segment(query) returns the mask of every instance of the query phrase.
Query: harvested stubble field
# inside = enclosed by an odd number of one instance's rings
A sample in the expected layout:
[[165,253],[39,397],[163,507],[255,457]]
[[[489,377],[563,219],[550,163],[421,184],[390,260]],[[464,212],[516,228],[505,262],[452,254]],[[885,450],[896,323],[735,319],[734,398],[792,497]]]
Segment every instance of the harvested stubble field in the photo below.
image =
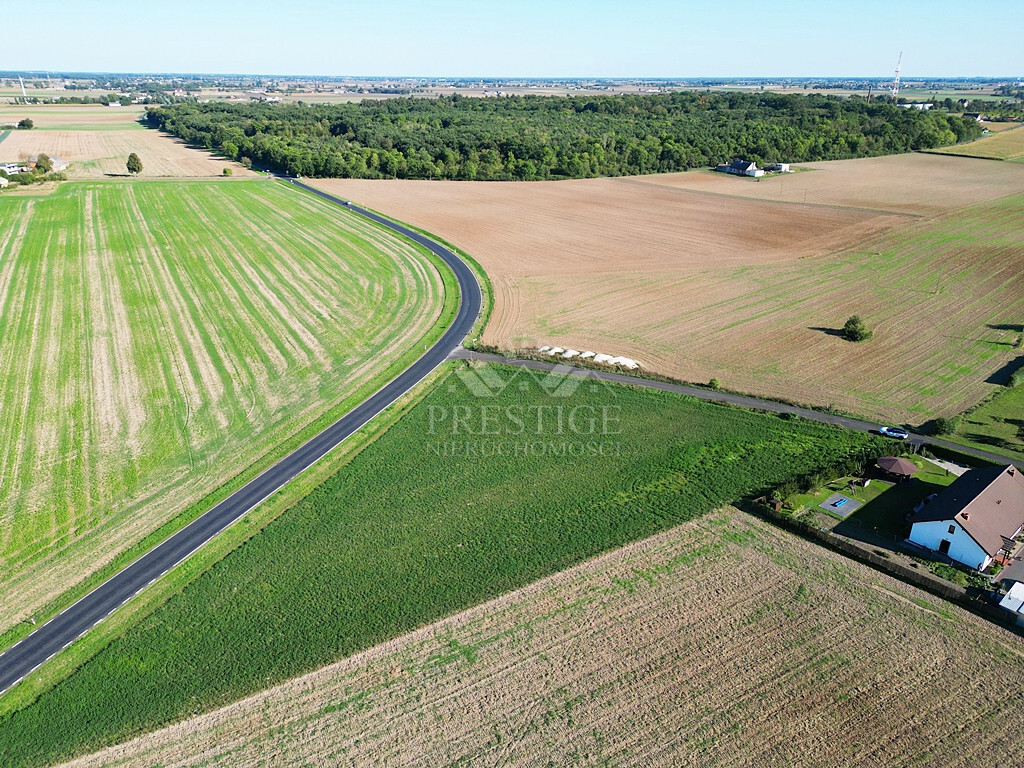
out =
[[101,105],[0,105],[0,124],[30,117],[35,127],[31,130],[119,130],[142,129],[139,118],[144,112],[144,108],[138,106],[111,108]]
[[68,764],[68,768],[229,766],[553,765],[734,766],[971,766],[1015,764],[1024,742],[1018,719],[1024,701],[1017,682],[1024,655],[1022,639],[916,589],[733,510],[725,510],[565,571],[528,587],[222,709]]
[[56,106],[0,107],[0,123],[30,117],[37,126],[30,130],[14,130],[0,149],[0,160],[11,162],[22,160],[39,153],[59,156],[70,163],[67,173],[71,179],[87,179],[129,175],[125,166],[128,155],[134,151],[142,159],[144,167],[141,177],[221,177],[224,167],[231,167],[235,176],[254,177],[259,175],[240,165],[200,149],[189,147],[178,139],[144,127],[138,121],[142,111],[139,107],[111,108],[88,105],[54,105]]
[[943,148],[934,151],[946,154],[988,158],[999,160],[1024,160],[1024,126],[1018,125],[1012,129],[998,131],[995,135],[983,137],[974,141]]
[[260,175],[236,163],[216,156],[209,152],[187,146],[184,142],[154,130],[63,130],[41,131],[30,130],[26,131],[13,131],[0,148],[0,157],[8,158],[12,161],[22,160],[39,153],[60,156],[70,164],[66,172],[71,179],[92,179],[112,176],[127,177],[126,160],[133,151],[139,155],[144,165],[140,178],[165,177],[220,177],[225,167],[231,167],[234,175],[240,177],[255,177]]
[[359,652],[611,550],[708,513],[729,502],[854,459],[870,459],[886,449],[885,440],[816,423],[718,406],[669,394],[553,376],[536,376],[515,367],[448,365],[447,372],[407,414],[330,479],[53,688],[0,721],[0,762],[7,768],[48,765],[222,705]]
[[[1012,164],[920,154],[813,164],[813,170],[756,181],[709,173],[515,184],[345,180],[318,181],[322,186],[440,235],[479,259],[494,283],[495,309],[482,341],[508,349],[549,344],[626,355],[640,360],[649,370],[695,382],[717,378],[728,388],[842,409],[872,418],[918,423],[936,415],[951,415],[978,401],[999,385],[985,380],[1014,356],[1008,333],[989,327],[1012,323],[1024,310],[1024,246],[1018,235],[1024,199],[1024,169]],[[876,333],[871,343],[855,345],[842,341],[835,332],[851,314],[861,314]]]
[[7,630],[96,571],[362,387],[372,383],[428,333],[432,334],[445,294],[438,272],[419,250],[326,203],[271,182],[195,182],[66,183],[50,196],[0,198],[0,263],[0,533],[0,632]]
[[1016,121],[994,122],[985,121],[982,126],[987,130],[993,133],[999,133],[1016,128],[1021,127],[1021,123]]

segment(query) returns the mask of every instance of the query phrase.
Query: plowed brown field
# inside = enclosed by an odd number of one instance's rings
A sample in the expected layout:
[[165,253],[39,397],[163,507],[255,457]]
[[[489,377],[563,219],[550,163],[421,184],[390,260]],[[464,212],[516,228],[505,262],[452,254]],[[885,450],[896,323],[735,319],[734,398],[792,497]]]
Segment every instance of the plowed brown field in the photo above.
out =
[[230,706],[74,762],[73,766],[386,766],[491,765],[796,766],[944,766],[1011,765],[1024,744],[1018,716],[1024,703],[1018,680],[1024,652],[1020,638],[895,580],[731,509],[613,553],[359,655]]
[[940,215],[962,207],[987,201],[1024,190],[1024,173],[1020,169],[971,158],[949,159],[929,154],[914,153],[894,156],[801,164],[799,172],[765,177],[758,180],[734,177],[712,172],[696,172],[634,177],[632,182],[736,196],[773,202],[781,201],[805,204],[835,205],[903,213],[922,216]]
[[[999,385],[991,376],[1015,356],[1010,332],[997,327],[1017,323],[1024,312],[1024,246],[1018,233],[1023,207],[1024,166],[928,155],[903,156],[813,164],[813,170],[758,181],[708,173],[520,184],[343,180],[317,181],[323,187],[435,233],[461,247],[480,261],[494,283],[495,309],[482,341],[508,349],[548,344],[633,357],[653,371],[691,381],[719,380],[727,388],[818,405],[830,405],[871,418],[918,424],[933,416],[953,414],[978,401]],[[856,345],[841,340],[835,332],[851,314],[861,314],[876,333],[872,342]]]

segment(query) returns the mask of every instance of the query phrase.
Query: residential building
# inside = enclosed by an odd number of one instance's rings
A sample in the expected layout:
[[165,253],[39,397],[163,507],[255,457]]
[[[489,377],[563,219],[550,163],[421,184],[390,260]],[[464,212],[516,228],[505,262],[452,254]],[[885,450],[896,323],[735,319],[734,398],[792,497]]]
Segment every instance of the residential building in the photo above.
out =
[[723,164],[716,166],[716,171],[738,175],[742,175],[754,177],[759,177],[765,174],[764,169],[758,169],[755,162],[751,161],[746,161],[738,159],[729,164]]
[[1024,527],[1024,478],[1021,471],[1010,466],[971,469],[910,517],[911,531],[909,541],[927,549],[935,551],[971,568],[983,571],[996,560],[1006,563],[1017,546],[1016,538]]

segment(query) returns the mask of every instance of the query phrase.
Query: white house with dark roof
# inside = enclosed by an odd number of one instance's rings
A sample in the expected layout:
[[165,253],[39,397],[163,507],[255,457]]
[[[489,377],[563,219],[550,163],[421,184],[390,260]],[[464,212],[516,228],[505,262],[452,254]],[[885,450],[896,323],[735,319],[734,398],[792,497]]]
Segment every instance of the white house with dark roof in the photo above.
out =
[[716,167],[716,171],[738,175],[742,175],[756,177],[765,176],[765,170],[757,168],[756,163],[752,161],[737,160],[729,164],[721,164]]
[[930,502],[911,516],[910,542],[937,552],[978,571],[983,571],[997,558],[1005,560],[1016,546],[1015,538],[1020,535],[1024,526],[1024,476],[1021,471],[1010,466],[973,469],[966,472]]

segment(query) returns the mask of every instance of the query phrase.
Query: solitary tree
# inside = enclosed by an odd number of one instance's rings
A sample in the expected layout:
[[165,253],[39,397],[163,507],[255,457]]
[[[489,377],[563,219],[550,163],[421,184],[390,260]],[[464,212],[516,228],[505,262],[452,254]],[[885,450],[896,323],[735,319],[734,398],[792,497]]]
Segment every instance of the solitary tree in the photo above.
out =
[[25,118],[20,120],[18,124],[18,129],[33,129],[34,125],[33,121],[29,118]]
[[35,167],[37,172],[45,174],[52,171],[52,162],[49,156],[45,154],[38,154]]
[[858,315],[854,315],[847,320],[842,331],[843,337],[850,341],[857,342],[867,340],[871,338],[873,333],[865,324]]
[[143,166],[141,160],[137,154],[133,152],[129,155],[126,166],[128,171],[134,175],[136,175],[143,170]]

